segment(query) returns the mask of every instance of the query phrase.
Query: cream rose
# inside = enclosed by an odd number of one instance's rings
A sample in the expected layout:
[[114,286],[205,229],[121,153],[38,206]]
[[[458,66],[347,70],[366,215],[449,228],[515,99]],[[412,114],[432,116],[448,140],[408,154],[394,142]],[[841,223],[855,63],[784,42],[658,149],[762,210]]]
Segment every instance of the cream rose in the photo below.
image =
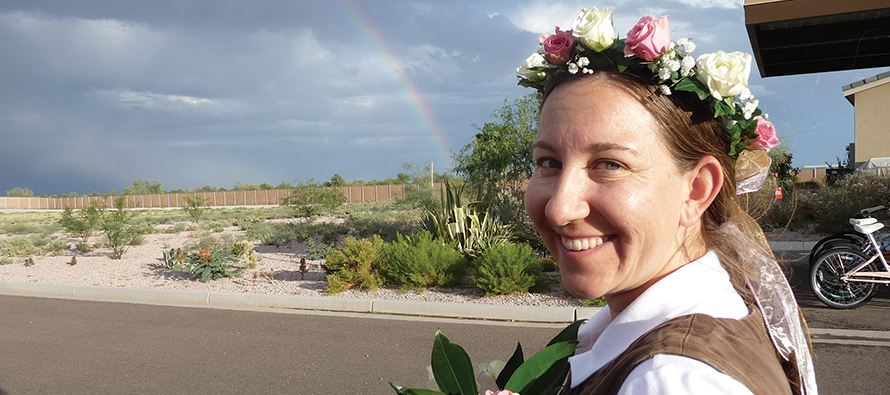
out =
[[545,66],[547,65],[546,59],[541,54],[536,52],[529,56],[526,60],[524,64],[516,69],[517,74],[533,82],[539,81],[543,80],[546,75],[544,72],[532,70],[530,68]]
[[608,8],[601,11],[595,7],[583,9],[574,19],[572,25],[573,34],[588,48],[601,52],[611,47],[616,42],[617,37],[612,19],[611,11]]
[[702,55],[696,60],[697,71],[700,79],[709,89],[714,99],[721,100],[725,97],[732,97],[738,95],[747,87],[752,58],[750,54],[739,52],[726,53],[721,50],[715,53]]

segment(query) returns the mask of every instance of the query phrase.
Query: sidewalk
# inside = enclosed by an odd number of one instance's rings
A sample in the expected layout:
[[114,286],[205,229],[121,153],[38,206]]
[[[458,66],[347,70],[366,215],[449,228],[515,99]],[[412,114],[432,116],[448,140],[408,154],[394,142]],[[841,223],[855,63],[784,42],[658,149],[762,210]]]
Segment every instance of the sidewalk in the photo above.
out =
[[[602,308],[596,307],[517,306],[465,303],[427,302],[335,297],[314,297],[293,295],[236,293],[97,286],[11,282],[0,282],[0,295],[33,296],[87,300],[218,308],[257,308],[288,309],[430,317],[528,322],[565,323],[590,318]],[[810,251],[816,242],[770,242],[773,251]]]
[[386,314],[393,315],[507,321],[554,323],[569,323],[576,320],[590,318],[602,308],[596,307],[554,307],[518,306],[464,303],[428,302],[332,297],[314,297],[294,295],[236,293],[97,286],[11,282],[0,282],[0,295],[30,296],[87,300],[198,307],[239,309],[250,308],[293,309],[338,312]]

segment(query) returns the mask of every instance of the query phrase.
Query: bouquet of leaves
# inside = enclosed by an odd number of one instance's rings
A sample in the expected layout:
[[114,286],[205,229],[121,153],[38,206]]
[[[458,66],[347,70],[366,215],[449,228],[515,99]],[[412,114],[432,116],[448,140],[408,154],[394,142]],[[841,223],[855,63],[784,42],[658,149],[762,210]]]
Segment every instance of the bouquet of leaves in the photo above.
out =
[[[480,382],[490,382],[486,387],[496,386],[496,388],[482,388],[486,394],[509,395],[555,395],[561,390],[569,371],[568,359],[574,352],[577,343],[577,332],[583,321],[576,321],[564,329],[549,342],[547,346],[525,361],[520,343],[518,344],[511,358],[504,364],[502,369],[488,369],[479,374]],[[439,390],[408,388],[389,383],[398,395],[478,395],[480,391],[470,358],[461,346],[450,342],[441,332],[437,331],[434,342],[431,358],[431,371]]]

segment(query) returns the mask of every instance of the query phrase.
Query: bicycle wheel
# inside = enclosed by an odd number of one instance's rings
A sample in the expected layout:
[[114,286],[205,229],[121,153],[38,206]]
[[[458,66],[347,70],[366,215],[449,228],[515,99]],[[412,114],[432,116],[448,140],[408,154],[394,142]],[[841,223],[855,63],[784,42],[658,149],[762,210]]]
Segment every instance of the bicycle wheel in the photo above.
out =
[[[868,259],[860,253],[851,249],[837,248],[823,254],[810,269],[810,286],[816,297],[827,306],[838,309],[851,309],[859,307],[865,304],[876,294],[876,283],[845,281],[841,277],[847,272]],[[869,271],[877,271],[877,265],[873,262],[862,270]]]
[[867,237],[861,233],[850,231],[837,233],[819,240],[814,246],[810,252],[809,259],[809,265],[811,266],[825,253],[830,250],[840,247],[844,247],[859,250],[869,243]]

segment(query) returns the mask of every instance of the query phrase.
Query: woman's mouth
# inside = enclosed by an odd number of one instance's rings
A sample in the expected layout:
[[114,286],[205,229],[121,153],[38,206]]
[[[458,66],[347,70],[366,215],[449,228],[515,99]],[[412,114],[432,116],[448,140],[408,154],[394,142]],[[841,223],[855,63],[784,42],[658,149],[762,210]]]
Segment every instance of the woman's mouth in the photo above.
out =
[[578,238],[574,238],[570,239],[563,236],[561,236],[561,242],[565,248],[571,251],[581,251],[596,247],[602,244],[606,241],[608,241],[609,237],[598,237]]

